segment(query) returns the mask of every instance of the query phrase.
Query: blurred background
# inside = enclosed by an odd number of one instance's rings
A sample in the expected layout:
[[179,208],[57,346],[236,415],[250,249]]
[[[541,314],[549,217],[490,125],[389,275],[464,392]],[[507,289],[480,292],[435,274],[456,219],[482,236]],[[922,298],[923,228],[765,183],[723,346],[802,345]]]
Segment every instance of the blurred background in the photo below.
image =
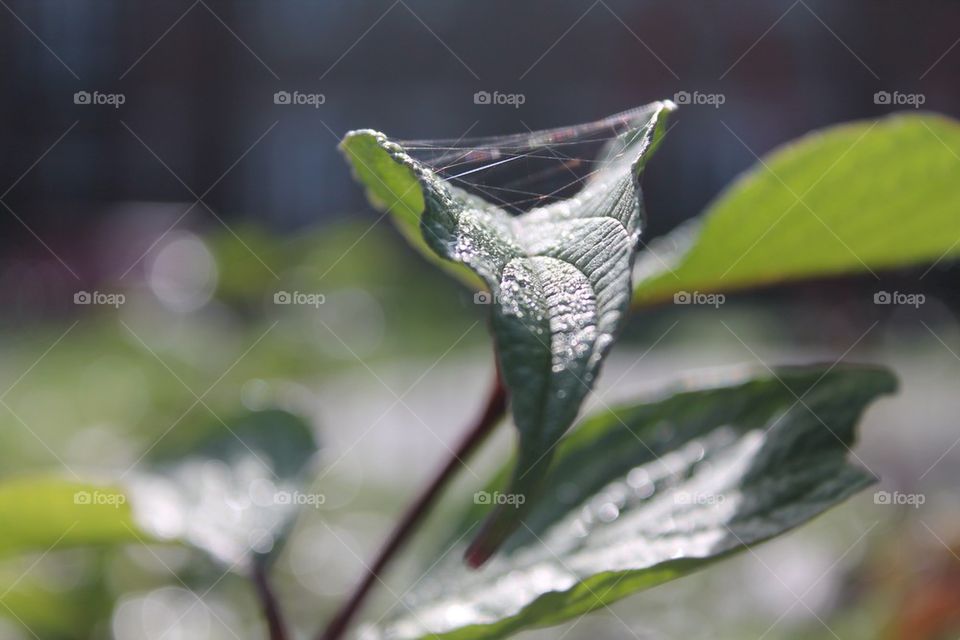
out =
[[[307,419],[319,443],[326,504],[304,516],[277,566],[278,591],[299,629],[313,630],[353,583],[409,497],[440,462],[482,401],[493,369],[483,307],[467,291],[424,262],[367,202],[335,147],[346,131],[370,127],[407,140],[508,134],[591,121],[653,100],[688,95],[722,96],[722,104],[684,104],[644,180],[651,239],[696,215],[758,156],[815,128],[912,107],[882,103],[877,91],[922,95],[924,110],[960,114],[960,3],[930,0],[629,2],[620,0],[443,2],[437,0],[178,2],[0,1],[0,306],[0,469],[5,477],[37,472],[114,477],[137,467],[158,441],[204,429],[218,418],[277,406]],[[566,628],[526,633],[523,638],[623,638],[626,624],[640,638],[955,638],[960,631],[960,520],[957,516],[960,313],[956,266],[943,264],[863,279],[845,279],[732,296],[722,308],[662,307],[635,316],[604,372],[593,406],[625,399],[686,369],[761,360],[773,364],[843,359],[889,364],[903,380],[899,396],[881,401],[867,414],[858,455],[882,478],[880,489],[924,494],[923,506],[877,505],[870,491],[804,529],[701,573],[637,596]],[[132,547],[119,551],[60,551],[3,559],[0,570],[0,638],[263,638],[247,581],[205,565],[184,549]],[[403,594],[443,533],[443,521],[476,487],[476,478],[463,477],[387,583]],[[923,292],[927,302],[919,307],[873,305],[877,289]],[[478,459],[476,469],[493,469],[512,443],[505,426]],[[276,304],[281,291],[323,296],[317,306]],[[365,614],[373,620],[396,602],[382,589]],[[504,104],[477,102],[477,92],[523,97]]]

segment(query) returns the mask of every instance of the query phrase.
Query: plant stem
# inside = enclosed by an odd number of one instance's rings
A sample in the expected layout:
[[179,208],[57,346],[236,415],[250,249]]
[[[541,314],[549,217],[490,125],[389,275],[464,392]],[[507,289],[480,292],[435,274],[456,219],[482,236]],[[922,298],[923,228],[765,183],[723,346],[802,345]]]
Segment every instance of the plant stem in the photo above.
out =
[[410,506],[395,527],[374,561],[367,569],[364,577],[321,635],[317,640],[340,640],[364,601],[374,583],[378,580],[385,568],[428,513],[436,500],[464,462],[492,430],[505,414],[507,405],[507,394],[498,372],[484,410],[475,423],[465,434],[462,440],[437,474]]
[[267,623],[270,640],[287,640],[288,636],[277,599],[270,585],[265,564],[258,559],[253,559],[252,580]]

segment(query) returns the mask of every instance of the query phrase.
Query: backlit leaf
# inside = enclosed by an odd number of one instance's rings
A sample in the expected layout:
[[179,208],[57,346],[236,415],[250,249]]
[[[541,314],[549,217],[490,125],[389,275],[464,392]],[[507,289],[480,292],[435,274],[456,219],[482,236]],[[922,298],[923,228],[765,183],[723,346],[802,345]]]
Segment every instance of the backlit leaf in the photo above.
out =
[[960,125],[955,120],[928,114],[895,115],[878,121],[843,124],[812,133],[769,154],[724,191],[699,219],[654,242],[636,264],[634,302],[646,304],[669,300],[675,292],[722,292],[808,278],[875,272],[923,263],[944,262],[960,256]]

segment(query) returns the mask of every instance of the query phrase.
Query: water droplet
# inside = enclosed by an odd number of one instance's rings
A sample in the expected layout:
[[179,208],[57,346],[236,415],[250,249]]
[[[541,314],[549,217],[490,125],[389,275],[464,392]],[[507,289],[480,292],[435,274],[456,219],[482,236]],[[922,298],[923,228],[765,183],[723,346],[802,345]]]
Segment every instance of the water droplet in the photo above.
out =
[[599,520],[605,523],[610,523],[617,519],[620,515],[620,511],[616,504],[608,502],[600,506],[600,507],[597,511],[597,516]]

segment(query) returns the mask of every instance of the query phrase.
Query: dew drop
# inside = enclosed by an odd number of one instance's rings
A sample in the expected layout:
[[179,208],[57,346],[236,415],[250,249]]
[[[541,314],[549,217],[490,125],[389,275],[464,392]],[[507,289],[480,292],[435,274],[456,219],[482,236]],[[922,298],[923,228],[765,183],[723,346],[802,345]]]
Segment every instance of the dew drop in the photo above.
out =
[[612,522],[618,518],[620,514],[620,511],[616,504],[612,502],[607,502],[600,506],[600,507],[597,511],[597,516],[600,521],[606,523]]

